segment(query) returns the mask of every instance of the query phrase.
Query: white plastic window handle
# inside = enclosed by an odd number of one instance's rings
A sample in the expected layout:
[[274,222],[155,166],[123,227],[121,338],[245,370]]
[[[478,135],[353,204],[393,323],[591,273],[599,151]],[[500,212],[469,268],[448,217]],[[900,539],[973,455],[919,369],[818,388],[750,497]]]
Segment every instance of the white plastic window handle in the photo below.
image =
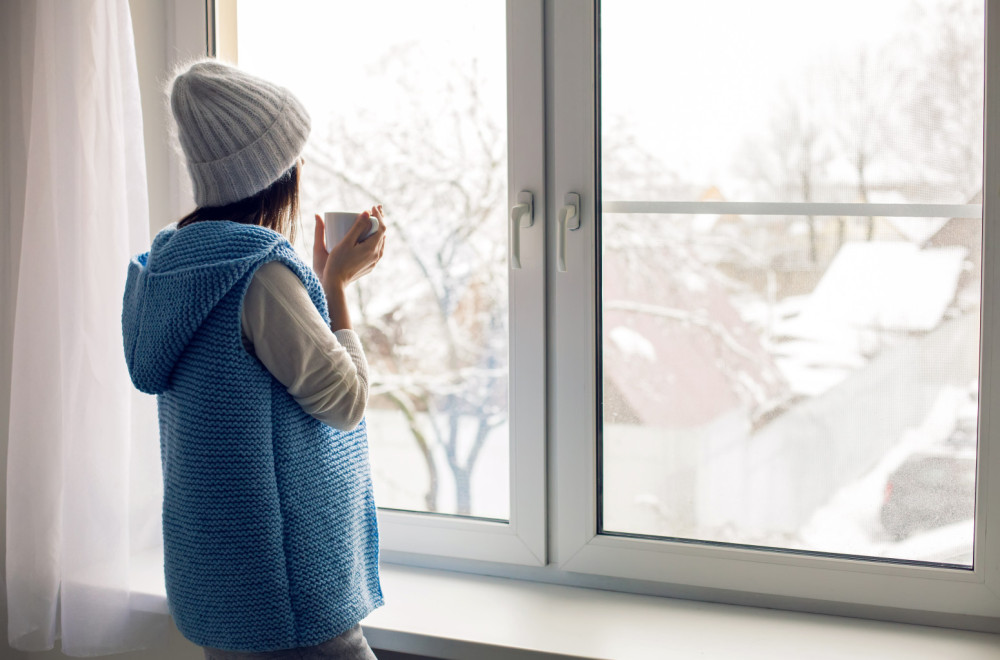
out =
[[525,191],[518,193],[518,203],[512,207],[510,215],[510,230],[511,268],[516,269],[521,269],[520,254],[520,227],[531,227],[534,222],[532,193]]
[[566,193],[564,206],[560,209],[557,220],[557,270],[562,273],[567,271],[565,255],[566,249],[566,230],[574,231],[580,228],[581,224],[580,213],[580,198],[578,193]]

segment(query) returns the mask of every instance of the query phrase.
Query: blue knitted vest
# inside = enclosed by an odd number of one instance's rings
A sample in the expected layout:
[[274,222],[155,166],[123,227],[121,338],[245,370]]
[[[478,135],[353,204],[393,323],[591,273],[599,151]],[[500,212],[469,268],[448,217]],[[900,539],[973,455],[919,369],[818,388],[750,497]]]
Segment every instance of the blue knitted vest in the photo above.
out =
[[241,339],[241,308],[244,295],[258,266],[278,259],[300,276],[323,319],[330,323],[325,297],[317,277],[280,234],[269,229],[226,221],[203,221],[178,230],[172,225],[156,235],[150,251],[130,260],[122,316],[125,355],[133,383],[140,391],[157,394],[164,489],[162,518],[168,605],[181,633],[196,644],[229,650],[262,651],[314,645],[339,635],[383,603],[378,572],[378,540],[364,420],[353,432],[340,432],[309,416],[256,358],[245,351]]

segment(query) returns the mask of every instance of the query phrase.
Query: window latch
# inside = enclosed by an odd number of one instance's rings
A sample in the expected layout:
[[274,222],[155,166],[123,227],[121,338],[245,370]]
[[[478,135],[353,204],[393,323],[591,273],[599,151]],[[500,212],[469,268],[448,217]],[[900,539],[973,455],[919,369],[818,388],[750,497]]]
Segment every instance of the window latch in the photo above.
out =
[[532,192],[520,191],[517,197],[517,204],[512,207],[510,214],[510,231],[511,267],[515,269],[521,269],[520,254],[520,228],[530,227],[534,224]]
[[579,229],[581,225],[580,210],[580,196],[576,193],[566,193],[564,200],[564,204],[559,211],[557,221],[557,268],[559,272],[567,272],[565,255],[566,249],[566,230],[574,231]]

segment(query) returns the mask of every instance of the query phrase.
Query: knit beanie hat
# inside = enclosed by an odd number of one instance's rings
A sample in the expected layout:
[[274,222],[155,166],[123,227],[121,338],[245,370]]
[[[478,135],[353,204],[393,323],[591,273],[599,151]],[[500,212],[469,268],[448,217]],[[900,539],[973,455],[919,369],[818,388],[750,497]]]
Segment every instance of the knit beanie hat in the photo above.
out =
[[310,117],[299,101],[286,89],[216,60],[202,60],[193,64],[173,78],[170,94],[171,107],[177,126],[179,139],[193,183],[196,204],[200,207],[221,206],[249,197],[267,188],[293,165],[301,152],[310,132]]

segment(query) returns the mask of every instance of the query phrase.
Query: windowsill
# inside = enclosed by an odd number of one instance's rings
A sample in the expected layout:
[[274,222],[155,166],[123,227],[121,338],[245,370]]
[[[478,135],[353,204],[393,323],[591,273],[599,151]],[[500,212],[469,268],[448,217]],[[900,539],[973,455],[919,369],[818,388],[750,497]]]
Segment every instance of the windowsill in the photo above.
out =
[[[952,660],[994,660],[1000,656],[1000,635],[922,626],[673,599],[386,564],[381,569],[386,604],[363,621],[366,636],[374,648],[448,659],[499,660],[533,658],[563,658],[608,659],[661,657],[740,658],[831,657],[895,659],[948,658]],[[132,599],[137,610],[167,613],[162,583],[162,563],[157,555],[141,555],[133,563]]]

